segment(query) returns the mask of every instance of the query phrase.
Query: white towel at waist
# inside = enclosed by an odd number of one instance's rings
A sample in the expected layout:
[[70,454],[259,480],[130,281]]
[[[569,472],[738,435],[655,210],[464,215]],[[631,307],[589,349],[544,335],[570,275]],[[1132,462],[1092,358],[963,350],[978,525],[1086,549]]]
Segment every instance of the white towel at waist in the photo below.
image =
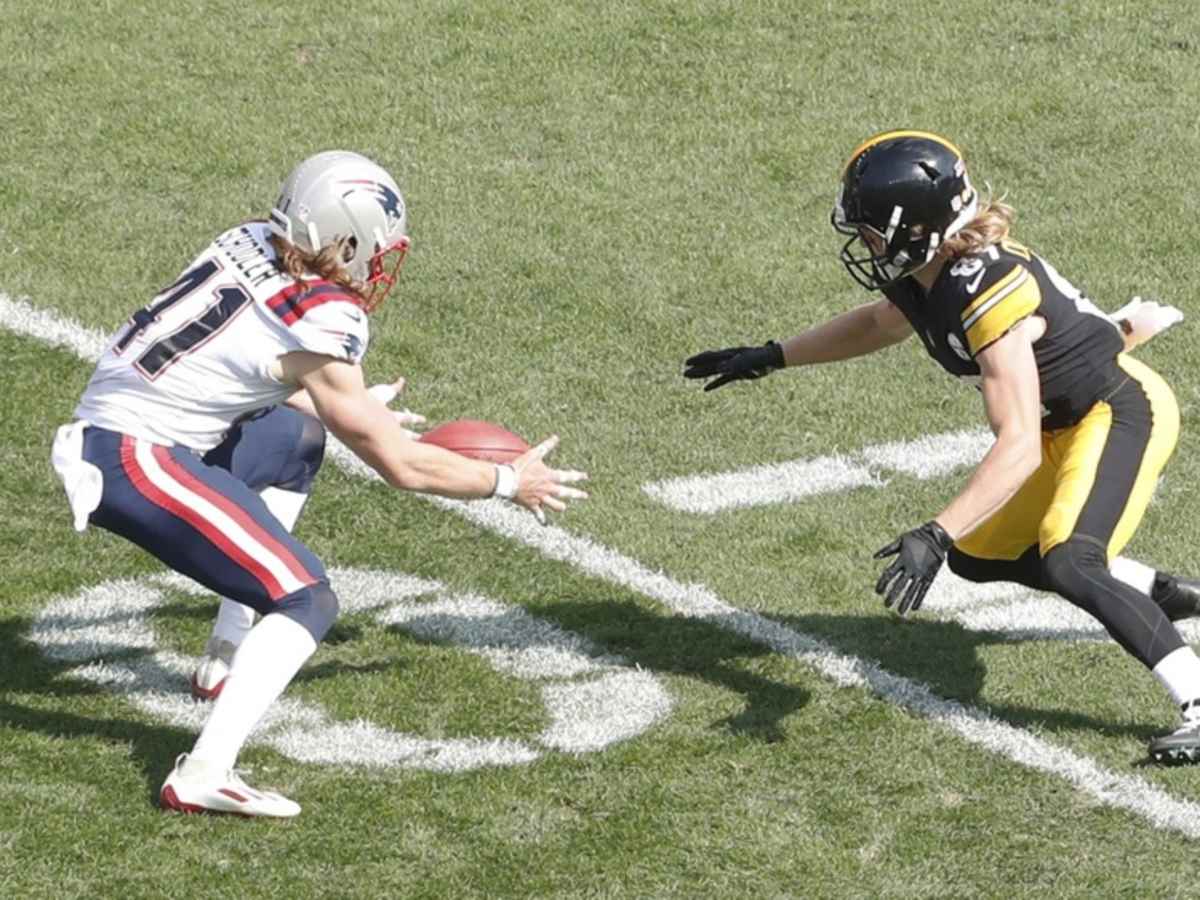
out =
[[99,505],[103,490],[103,475],[99,468],[83,459],[83,433],[88,424],[82,420],[58,427],[53,445],[51,460],[53,466],[62,481],[73,514],[75,531],[81,532],[86,529],[90,515]]

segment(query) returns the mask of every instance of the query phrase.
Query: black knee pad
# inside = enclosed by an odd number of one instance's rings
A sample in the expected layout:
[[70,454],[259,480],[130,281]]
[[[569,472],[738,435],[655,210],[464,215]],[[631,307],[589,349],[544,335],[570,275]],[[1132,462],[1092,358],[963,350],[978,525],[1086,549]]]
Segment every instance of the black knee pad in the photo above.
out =
[[321,581],[310,585],[283,598],[276,603],[273,611],[287,616],[306,628],[318,643],[325,635],[329,631],[339,612],[339,600],[326,581]]
[[1098,577],[1110,578],[1106,550],[1098,544],[1087,540],[1072,539],[1056,546],[1042,558],[1042,571],[1047,590],[1057,593],[1079,606],[1089,610],[1095,605],[1091,598],[1094,593],[1093,587]]

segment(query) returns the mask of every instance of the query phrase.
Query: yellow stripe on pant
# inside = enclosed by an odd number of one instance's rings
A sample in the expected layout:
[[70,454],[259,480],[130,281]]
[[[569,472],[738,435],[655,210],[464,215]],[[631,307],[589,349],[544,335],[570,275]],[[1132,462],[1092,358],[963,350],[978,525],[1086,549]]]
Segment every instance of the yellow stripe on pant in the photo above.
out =
[[1108,544],[1109,560],[1121,552],[1131,539],[1140,523],[1156,489],[1160,474],[1173,453],[1177,444],[1180,428],[1179,406],[1172,390],[1157,372],[1131,357],[1120,355],[1117,363],[1131,378],[1140,383],[1150,403],[1153,420],[1152,430],[1134,486]]
[[1000,510],[955,545],[962,553],[985,560],[1015,560],[1036,543],[1042,556],[1073,536],[1096,541],[1105,547],[1109,559],[1120,553],[1135,532],[1152,497],[1158,477],[1175,448],[1179,432],[1179,412],[1172,390],[1157,373],[1134,359],[1121,354],[1117,364],[1130,378],[1105,402],[1098,402],[1079,423],[1069,428],[1042,433],[1042,464]]

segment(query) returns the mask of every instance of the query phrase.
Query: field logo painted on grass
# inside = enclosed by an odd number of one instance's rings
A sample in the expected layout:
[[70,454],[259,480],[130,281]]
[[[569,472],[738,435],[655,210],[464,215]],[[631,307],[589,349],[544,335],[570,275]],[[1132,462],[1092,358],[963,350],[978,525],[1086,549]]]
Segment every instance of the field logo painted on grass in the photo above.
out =
[[[382,624],[398,627],[426,640],[451,643],[485,659],[499,675],[539,683],[548,723],[542,732],[524,739],[485,737],[433,739],[400,733],[366,720],[337,721],[319,706],[286,696],[272,706],[249,741],[265,745],[302,762],[368,767],[393,767],[451,772],[532,762],[549,751],[589,753],[641,734],[670,713],[672,699],[655,676],[602,653],[584,639],[513,606],[472,594],[452,594],[439,583],[400,574],[363,569],[332,569],[329,576],[347,614],[370,613]],[[188,679],[196,660],[158,648],[150,614],[180,592],[213,599],[211,595],[184,577],[171,574],[108,582],[51,600],[33,624],[29,636],[51,660],[74,665],[69,674],[116,692],[159,721],[198,731],[212,706],[190,699]]]

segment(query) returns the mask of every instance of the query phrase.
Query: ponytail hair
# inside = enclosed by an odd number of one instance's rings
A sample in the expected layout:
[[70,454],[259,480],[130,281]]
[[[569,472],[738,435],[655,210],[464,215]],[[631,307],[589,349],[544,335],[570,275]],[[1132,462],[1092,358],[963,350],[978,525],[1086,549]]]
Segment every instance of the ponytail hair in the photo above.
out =
[[990,246],[997,244],[1008,237],[1015,217],[1015,210],[1001,199],[996,199],[989,196],[975,217],[960,230],[941,244],[938,252],[948,258],[953,259],[978,253]]
[[278,235],[272,234],[269,239],[279,256],[278,265],[283,271],[294,279],[299,280],[311,274],[338,285],[354,295],[365,306],[366,285],[350,276],[343,264],[348,243],[354,238],[346,236],[313,252],[303,250]]

